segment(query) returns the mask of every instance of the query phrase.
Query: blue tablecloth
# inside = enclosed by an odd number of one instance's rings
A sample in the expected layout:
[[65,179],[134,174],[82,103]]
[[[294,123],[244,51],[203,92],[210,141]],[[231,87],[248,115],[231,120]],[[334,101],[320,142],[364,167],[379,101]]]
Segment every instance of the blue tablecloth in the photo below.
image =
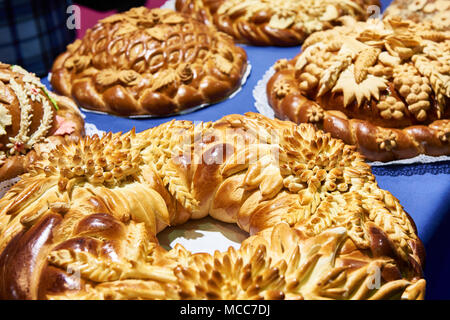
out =
[[[425,276],[427,280],[427,299],[450,299],[450,244],[450,211],[449,207],[450,193],[450,161],[433,164],[403,165],[399,166],[377,167],[373,169],[380,187],[389,191],[400,200],[405,209],[413,218],[416,223],[420,237],[426,246],[427,256],[425,271]],[[253,89],[269,67],[273,65],[280,58],[292,58],[299,52],[300,47],[283,48],[273,47],[255,47],[243,45],[248,55],[248,59],[252,66],[252,72],[242,90],[233,98],[197,111],[184,115],[154,119],[127,119],[114,116],[85,112],[87,122],[93,123],[101,130],[116,132],[130,130],[134,127],[138,132],[158,125],[174,118],[195,121],[216,121],[226,114],[251,112],[258,112],[254,106]],[[391,1],[382,1],[383,8]]]

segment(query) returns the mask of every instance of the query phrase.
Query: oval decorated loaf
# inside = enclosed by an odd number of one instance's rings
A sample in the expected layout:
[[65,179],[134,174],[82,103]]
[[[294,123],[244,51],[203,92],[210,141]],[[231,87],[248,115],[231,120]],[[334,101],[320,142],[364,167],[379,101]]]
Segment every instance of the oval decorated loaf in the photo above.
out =
[[243,49],[235,46],[230,37],[183,14],[163,9],[149,9],[143,7],[107,17],[86,32],[85,36],[68,46],[66,51],[55,60],[52,70],[51,84],[56,91],[77,101],[79,105],[87,109],[124,116],[161,116],[179,113],[193,108],[223,100],[239,88],[247,67],[247,56]]
[[[60,146],[46,158],[36,163],[31,171],[0,201],[0,298],[5,299],[423,299],[425,290],[423,275],[424,249],[413,222],[393,195],[379,188],[369,167],[352,147],[306,124],[300,126],[250,113],[246,115],[229,115],[217,121],[194,125],[186,121],[173,121],[140,133],[108,134],[102,138],[88,137],[80,142]],[[169,225],[177,226],[191,219],[198,219],[209,215],[221,221],[235,223],[251,235],[238,250],[231,247],[225,252],[193,254],[178,244],[168,252],[159,245],[155,235]]]

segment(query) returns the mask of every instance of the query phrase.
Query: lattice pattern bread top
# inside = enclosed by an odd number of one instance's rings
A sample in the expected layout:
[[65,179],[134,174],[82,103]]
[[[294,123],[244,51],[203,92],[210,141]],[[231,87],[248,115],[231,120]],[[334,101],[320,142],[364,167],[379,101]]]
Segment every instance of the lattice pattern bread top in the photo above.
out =
[[[217,121],[194,125],[186,121],[173,121],[140,133],[108,134],[102,138],[94,137],[60,147],[38,163],[0,202],[0,297],[15,299],[264,299],[419,299],[424,298],[425,282],[422,275],[424,250],[413,223],[396,198],[378,187],[369,167],[352,147],[306,124],[298,125],[250,113],[246,115],[229,115]],[[236,224],[251,235],[238,250],[231,248],[225,252],[193,254],[178,245],[168,252],[158,245],[156,234],[169,225],[174,226],[209,215],[222,221]]]
[[239,88],[247,67],[247,56],[243,49],[235,46],[232,39],[225,34],[192,19],[188,16],[166,9],[149,9],[141,7],[105,18],[87,32],[85,36],[67,47],[67,51],[58,57],[53,65],[51,82],[55,90],[67,96],[72,96],[83,108],[125,116],[152,115],[168,115],[201,105],[221,101]]
[[84,121],[76,105],[69,99],[57,96],[47,90],[37,77],[33,74],[16,65],[11,65],[0,63],[0,181],[16,177],[25,171],[30,162],[34,161],[38,154],[46,150],[49,146],[67,138],[80,138],[84,133]]
[[275,65],[276,73],[269,81],[267,89],[269,101],[279,117],[288,118],[296,122],[310,122],[350,144],[357,145],[359,151],[371,160],[387,161],[413,157],[419,154],[436,155],[450,155],[450,33],[436,30],[431,23],[418,24],[397,18],[386,18],[382,20],[371,20],[367,22],[347,21],[346,25],[311,35],[305,42],[301,53],[291,61],[281,60]]
[[211,25],[215,25],[218,29],[231,35],[238,41],[258,45],[266,45],[289,46],[301,44],[306,37],[314,32],[324,30],[340,24],[341,17],[353,16],[359,20],[366,20],[376,10],[375,6],[379,6],[379,0],[285,0],[281,1],[277,0],[176,0],[176,10],[195,15],[199,20]]
[[450,0],[394,0],[386,9],[384,13],[385,18],[389,16],[394,17],[396,16],[412,20],[417,23],[422,22],[432,22],[436,29],[444,31],[450,31]]

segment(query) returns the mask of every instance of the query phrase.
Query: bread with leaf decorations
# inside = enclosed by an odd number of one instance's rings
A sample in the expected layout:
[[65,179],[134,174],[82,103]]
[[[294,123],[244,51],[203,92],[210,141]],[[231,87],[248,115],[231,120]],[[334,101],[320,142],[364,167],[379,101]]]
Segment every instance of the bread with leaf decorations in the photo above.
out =
[[[79,142],[61,146],[39,162],[0,201],[0,298],[9,299],[423,299],[426,290],[423,276],[424,250],[413,221],[392,194],[379,188],[369,166],[354,148],[307,124],[297,125],[289,121],[272,120],[258,114],[251,113],[246,115],[229,115],[215,122],[193,124],[187,121],[172,121],[142,132],[89,137]],[[159,246],[156,234],[168,226],[177,226],[191,219],[199,219],[208,215],[223,222],[235,223],[250,235],[239,248],[211,254],[190,252],[180,245],[168,251]]]
[[409,158],[422,154],[433,156],[450,155],[450,33],[434,29],[431,23],[418,24],[397,18],[364,22],[348,21],[347,25],[311,35],[304,43],[301,54],[290,61],[283,59],[275,63],[276,72],[267,84],[267,93],[269,102],[278,117],[299,123],[309,122],[350,144],[356,145],[359,151],[370,160],[386,161]]
[[424,22],[432,22],[437,29],[444,31],[450,31],[450,0],[394,0],[386,9],[383,15],[385,17],[396,17],[396,16],[411,20],[417,23]]
[[312,0],[195,0],[176,0],[176,9],[181,12],[187,13],[210,25],[214,25],[221,31],[228,33],[237,41],[257,45],[267,46],[271,45],[280,46],[291,46],[301,44],[306,37],[314,32],[324,30],[340,24],[340,19],[351,16],[364,21],[376,10],[375,6],[379,6],[379,0],[326,0],[320,1]]
[[84,120],[75,103],[69,99],[49,92],[35,75],[28,72],[19,66],[0,63],[0,181],[8,180],[24,173],[27,169],[42,153],[47,152],[57,144],[69,140],[81,138],[84,134]]
[[243,49],[235,46],[230,37],[183,14],[164,9],[149,9],[143,7],[107,17],[86,32],[85,36],[67,47],[67,51],[58,57],[53,65],[51,82],[56,91],[75,100],[84,108],[124,116],[137,116],[150,115],[161,116],[178,113],[195,107],[220,101],[226,98],[239,88],[247,67],[247,56]]

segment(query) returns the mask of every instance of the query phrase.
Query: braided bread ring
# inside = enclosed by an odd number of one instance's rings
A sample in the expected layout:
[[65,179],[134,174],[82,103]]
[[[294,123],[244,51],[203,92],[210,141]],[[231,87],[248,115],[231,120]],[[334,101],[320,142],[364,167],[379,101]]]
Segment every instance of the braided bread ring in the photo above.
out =
[[[370,168],[353,148],[306,124],[298,126],[292,123],[268,119],[258,114],[229,115],[216,122],[195,125],[186,121],[173,121],[140,133],[110,134],[101,138],[87,138],[80,143],[61,146],[46,159],[39,162],[0,202],[0,297],[4,299],[330,299],[420,299],[424,297],[425,281],[422,277],[424,250],[413,222],[390,192],[379,189]],[[192,254],[178,244],[169,252],[158,245],[156,234],[169,225],[179,225],[190,219],[198,219],[209,215],[221,221],[234,223],[251,234],[238,250],[231,248],[225,252]]]

